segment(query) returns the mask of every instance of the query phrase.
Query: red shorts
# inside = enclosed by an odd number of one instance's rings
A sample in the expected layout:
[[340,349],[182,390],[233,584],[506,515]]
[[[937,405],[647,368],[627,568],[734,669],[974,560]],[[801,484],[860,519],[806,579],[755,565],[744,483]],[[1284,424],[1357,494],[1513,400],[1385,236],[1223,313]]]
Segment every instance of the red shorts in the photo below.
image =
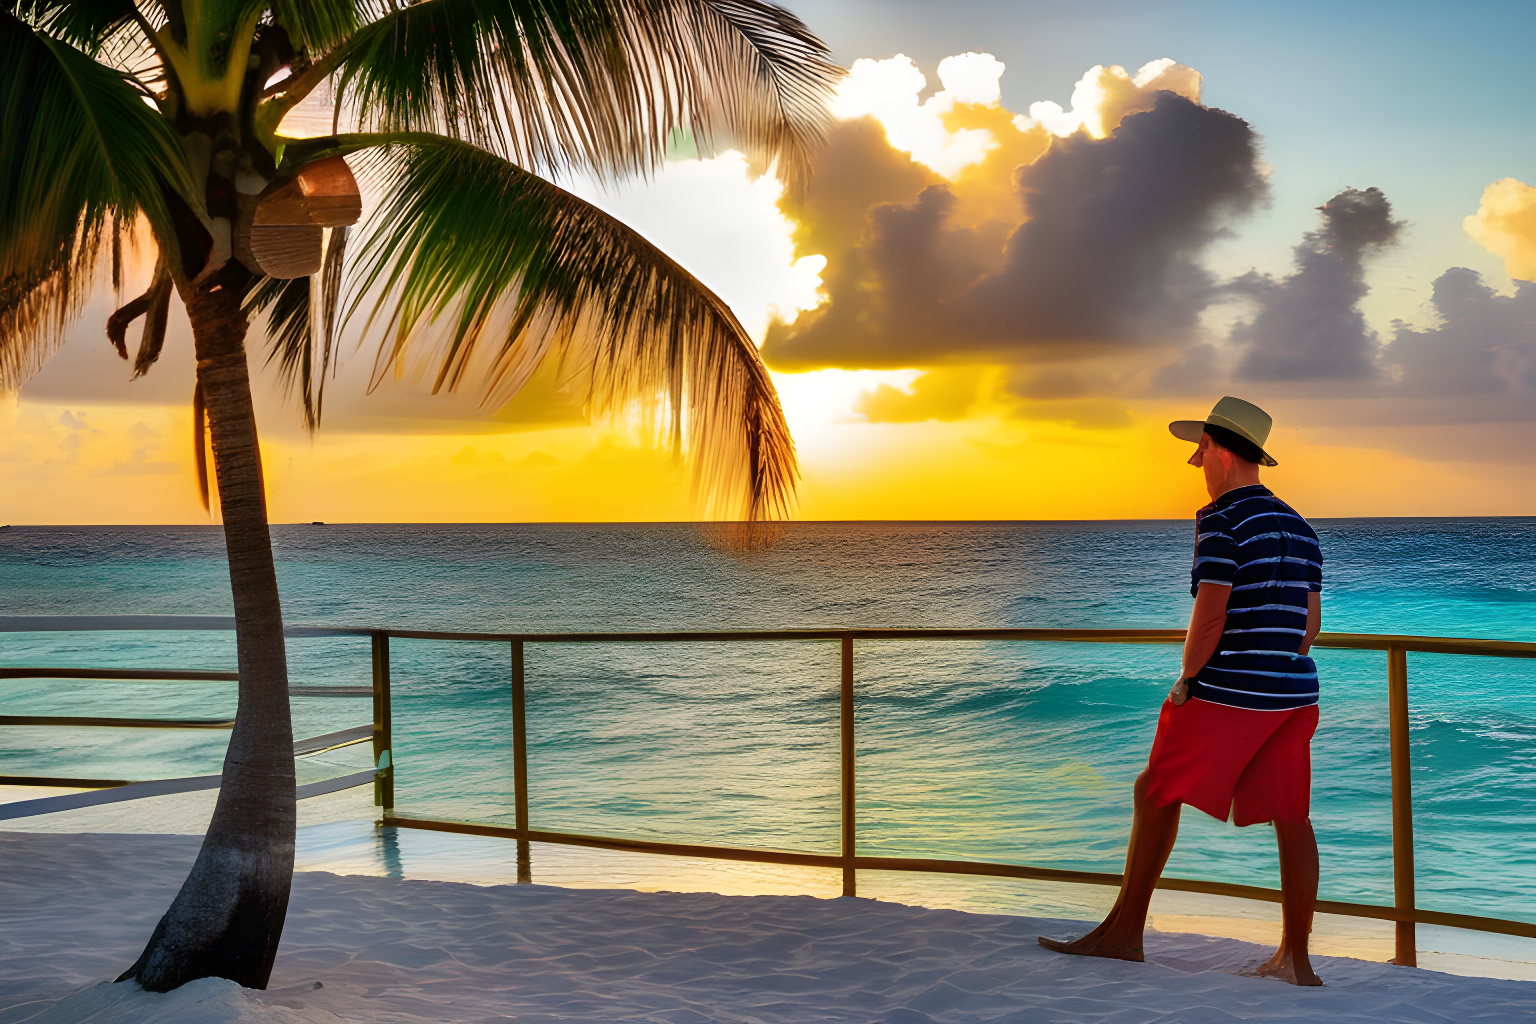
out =
[[1177,708],[1169,699],[1163,704],[1148,766],[1150,784],[1145,796],[1154,806],[1187,803],[1222,821],[1231,820],[1238,826],[1281,820],[1302,820],[1310,815],[1310,742],[1320,717],[1317,705],[1277,712],[1236,708],[1192,698]]

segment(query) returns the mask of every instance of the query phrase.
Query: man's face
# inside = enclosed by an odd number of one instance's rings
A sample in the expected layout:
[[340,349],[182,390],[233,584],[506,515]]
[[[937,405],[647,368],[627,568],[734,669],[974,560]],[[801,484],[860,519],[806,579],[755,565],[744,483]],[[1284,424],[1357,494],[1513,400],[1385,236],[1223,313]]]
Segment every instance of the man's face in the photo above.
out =
[[1212,450],[1211,436],[1203,433],[1194,453],[1188,461],[1189,465],[1199,468],[1204,467],[1206,457]]
[[1224,448],[1213,443],[1209,434],[1203,434],[1196,450],[1188,461],[1189,465],[1203,469],[1208,489],[1221,486],[1230,472],[1233,458],[1232,454]]

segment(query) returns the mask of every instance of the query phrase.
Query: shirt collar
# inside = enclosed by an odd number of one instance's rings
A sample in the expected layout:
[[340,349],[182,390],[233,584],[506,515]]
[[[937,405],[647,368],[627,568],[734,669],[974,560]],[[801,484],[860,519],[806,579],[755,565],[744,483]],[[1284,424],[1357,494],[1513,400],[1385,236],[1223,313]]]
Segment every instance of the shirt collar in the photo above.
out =
[[1256,484],[1233,489],[1226,492],[1205,508],[1211,511],[1224,509],[1240,501],[1250,498],[1272,496],[1272,492],[1262,484]]

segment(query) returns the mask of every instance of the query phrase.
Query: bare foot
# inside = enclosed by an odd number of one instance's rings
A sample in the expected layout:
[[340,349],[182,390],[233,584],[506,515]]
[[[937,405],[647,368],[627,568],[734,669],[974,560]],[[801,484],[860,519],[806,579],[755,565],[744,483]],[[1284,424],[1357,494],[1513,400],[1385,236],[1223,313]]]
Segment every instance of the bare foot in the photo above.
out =
[[1253,971],[1254,976],[1277,978],[1289,984],[1306,987],[1319,987],[1324,984],[1313,971],[1305,954],[1297,965],[1288,947],[1281,946],[1270,960]]
[[1117,941],[1096,931],[1079,939],[1071,941],[1055,940],[1042,936],[1037,939],[1042,947],[1065,954],[1118,959],[1135,962],[1145,962],[1141,942]]

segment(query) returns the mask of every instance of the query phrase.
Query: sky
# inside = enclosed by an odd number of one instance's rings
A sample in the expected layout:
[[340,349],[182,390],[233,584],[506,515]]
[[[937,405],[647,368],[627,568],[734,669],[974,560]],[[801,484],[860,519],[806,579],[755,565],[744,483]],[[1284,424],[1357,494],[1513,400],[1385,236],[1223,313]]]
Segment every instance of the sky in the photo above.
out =
[[[1527,71],[1536,7],[1526,3],[1060,3],[827,0],[792,5],[851,71],[833,106],[837,119],[807,195],[792,198],[734,153],[673,161],[654,181],[606,190],[580,180],[563,184],[635,226],[722,296],[761,345],[795,436],[802,473],[796,516],[806,520],[1187,518],[1206,498],[1186,445],[1166,433],[1169,419],[1200,418],[1226,393],[1258,403],[1275,416],[1266,481],[1307,516],[1530,515],[1536,504],[1536,82]],[[256,331],[249,340],[273,521],[632,521],[694,519],[687,466],[631,425],[587,422],[579,394],[544,372],[505,408],[489,407],[475,389],[434,397],[408,376],[367,393],[375,342],[353,325],[316,436],[280,393]],[[102,333],[115,296],[102,288],[47,366],[0,406],[0,521],[16,523],[208,523],[192,482],[190,331],[176,313],[163,357],[150,374],[133,382]]]

